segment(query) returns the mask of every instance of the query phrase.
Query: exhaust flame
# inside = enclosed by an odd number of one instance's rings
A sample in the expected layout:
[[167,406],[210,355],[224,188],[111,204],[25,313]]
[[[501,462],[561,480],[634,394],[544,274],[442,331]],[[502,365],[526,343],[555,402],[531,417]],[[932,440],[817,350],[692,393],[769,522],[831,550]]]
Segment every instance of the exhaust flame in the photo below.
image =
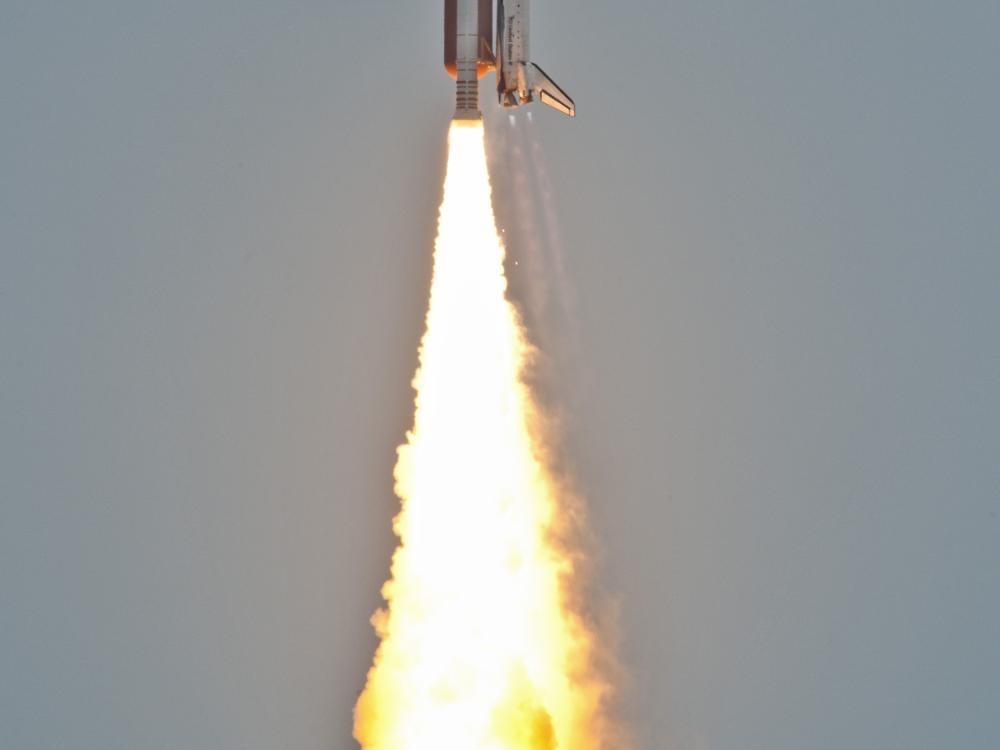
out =
[[531,352],[515,308],[505,299],[504,251],[495,227],[481,123],[452,124],[429,310],[414,387],[417,393],[414,426],[400,450],[394,477],[403,508],[393,525],[400,540],[383,594],[389,606],[372,617],[381,642],[355,711],[355,735],[365,750],[595,750],[604,743],[603,683],[592,670],[596,639],[567,602],[566,586],[574,580],[573,559],[552,539],[560,524],[558,497],[532,426],[534,407],[523,377]]

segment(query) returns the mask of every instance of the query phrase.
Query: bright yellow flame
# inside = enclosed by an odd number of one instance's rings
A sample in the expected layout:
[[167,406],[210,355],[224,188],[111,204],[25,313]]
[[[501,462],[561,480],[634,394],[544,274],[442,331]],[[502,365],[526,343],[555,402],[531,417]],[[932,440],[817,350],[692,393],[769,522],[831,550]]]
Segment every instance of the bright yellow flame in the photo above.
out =
[[372,618],[381,642],[355,713],[355,735],[365,750],[594,750],[603,745],[602,685],[591,669],[595,639],[567,602],[566,587],[575,577],[571,559],[552,538],[560,510],[554,481],[549,476],[532,426],[534,406],[522,376],[531,353],[515,308],[505,299],[504,250],[495,228],[481,123],[454,124],[450,132],[448,165],[440,216],[429,311],[414,384],[417,394],[414,426],[400,450],[394,477],[403,508],[394,525],[401,542],[393,557],[392,578],[382,589],[389,606]]

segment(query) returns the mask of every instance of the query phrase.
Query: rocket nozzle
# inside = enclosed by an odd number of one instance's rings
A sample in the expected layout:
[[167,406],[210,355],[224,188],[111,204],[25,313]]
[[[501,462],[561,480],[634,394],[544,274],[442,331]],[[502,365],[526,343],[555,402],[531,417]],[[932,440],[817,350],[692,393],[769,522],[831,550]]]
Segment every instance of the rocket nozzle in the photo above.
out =
[[456,108],[454,119],[465,120],[481,120],[481,113],[479,109],[479,89],[477,64],[460,62],[458,66],[456,88]]

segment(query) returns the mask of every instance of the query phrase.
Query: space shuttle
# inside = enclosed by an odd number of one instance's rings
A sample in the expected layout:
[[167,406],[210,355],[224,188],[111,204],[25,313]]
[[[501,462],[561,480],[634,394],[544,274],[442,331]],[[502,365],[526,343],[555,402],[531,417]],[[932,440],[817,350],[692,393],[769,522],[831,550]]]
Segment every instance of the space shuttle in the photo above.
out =
[[456,79],[456,108],[454,119],[477,120],[481,118],[478,80],[491,71],[495,71],[499,104],[506,108],[518,107],[537,100],[571,117],[575,116],[575,103],[539,66],[529,60],[529,0],[496,0],[496,37],[493,37],[493,0],[445,0],[444,62],[449,74]]

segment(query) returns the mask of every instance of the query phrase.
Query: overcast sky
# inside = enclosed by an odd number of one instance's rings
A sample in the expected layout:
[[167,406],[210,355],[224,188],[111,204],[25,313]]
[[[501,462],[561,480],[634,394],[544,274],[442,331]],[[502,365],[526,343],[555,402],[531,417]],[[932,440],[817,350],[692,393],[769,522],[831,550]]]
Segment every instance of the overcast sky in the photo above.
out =
[[[483,82],[498,211],[510,243],[512,287],[547,352],[546,387],[566,426],[566,449],[604,548],[602,582],[621,604],[621,652],[631,680],[621,706],[641,748],[681,750],[977,750],[1000,746],[1000,55],[1000,6],[994,0],[608,1],[536,0],[532,41],[535,59],[577,100],[574,122],[548,110],[500,118]],[[442,69],[440,0],[0,1],[0,747],[22,750],[349,750],[351,709],[376,644],[367,621],[389,568],[394,450],[408,426],[453,88]]]

